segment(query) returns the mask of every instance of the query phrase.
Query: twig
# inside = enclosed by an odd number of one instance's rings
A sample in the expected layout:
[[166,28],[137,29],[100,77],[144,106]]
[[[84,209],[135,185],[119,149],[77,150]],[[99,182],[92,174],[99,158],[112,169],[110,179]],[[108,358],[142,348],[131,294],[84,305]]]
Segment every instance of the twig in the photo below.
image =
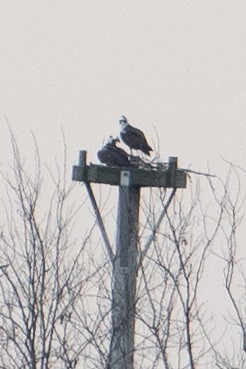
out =
[[179,171],[182,171],[186,173],[192,173],[197,175],[201,175],[209,177],[216,177],[216,175],[214,175],[207,173],[200,172],[188,169],[179,169]]

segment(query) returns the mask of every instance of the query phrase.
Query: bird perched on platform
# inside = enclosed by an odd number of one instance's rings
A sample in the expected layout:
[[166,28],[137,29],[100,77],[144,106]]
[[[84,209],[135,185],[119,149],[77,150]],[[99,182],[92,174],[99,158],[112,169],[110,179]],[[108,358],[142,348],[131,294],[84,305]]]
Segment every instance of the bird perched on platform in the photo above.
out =
[[118,137],[115,137],[109,136],[108,142],[103,146],[101,150],[99,150],[97,154],[99,159],[101,163],[105,164],[108,166],[120,166],[118,167],[126,166],[126,167],[130,166],[129,155],[121,148],[116,146],[116,143],[120,141]]
[[132,149],[139,150],[140,150],[145,154],[149,156],[150,156],[150,151],[153,151],[151,147],[148,144],[144,134],[141,130],[134,127],[129,124],[125,116],[121,116],[119,120],[119,122],[121,126],[120,136],[123,142],[130,147],[132,153]]

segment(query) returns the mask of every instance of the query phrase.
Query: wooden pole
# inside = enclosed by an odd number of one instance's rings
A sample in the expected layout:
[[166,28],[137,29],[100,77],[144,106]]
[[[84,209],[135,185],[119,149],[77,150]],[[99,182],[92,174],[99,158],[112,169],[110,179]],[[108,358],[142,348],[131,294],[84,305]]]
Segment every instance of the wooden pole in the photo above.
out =
[[[186,174],[184,170],[178,170],[176,157],[170,157],[168,165],[155,166],[149,169],[139,168],[126,168],[125,170],[119,167],[111,167],[99,165],[86,165],[86,151],[81,150],[79,157],[79,165],[73,167],[72,179],[75,181],[85,182],[102,235],[110,259],[113,265],[112,315],[111,341],[108,361],[106,369],[134,369],[134,331],[135,319],[136,285],[137,271],[153,240],[163,218],[175,194],[176,188],[186,188]],[[137,248],[138,240],[138,227],[139,213],[140,191],[141,187],[145,187],[174,188],[153,230],[151,235],[138,259],[138,252]],[[119,196],[117,222],[116,251],[114,254],[109,242],[104,225],[91,188],[90,183],[101,183],[119,186]]]
[[111,350],[110,349],[109,369],[133,369],[134,343],[135,301],[137,269],[137,254],[138,232],[140,190],[140,186],[129,186],[129,180],[130,172],[122,171],[122,184],[119,188],[119,197],[117,223],[116,252],[114,266],[112,317]]

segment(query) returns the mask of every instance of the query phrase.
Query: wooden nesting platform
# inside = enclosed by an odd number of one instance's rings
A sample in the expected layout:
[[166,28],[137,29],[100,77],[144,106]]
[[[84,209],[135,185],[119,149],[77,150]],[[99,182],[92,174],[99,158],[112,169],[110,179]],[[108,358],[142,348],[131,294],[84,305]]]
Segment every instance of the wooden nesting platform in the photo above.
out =
[[165,169],[161,167],[153,168],[119,167],[111,167],[102,165],[86,164],[86,151],[80,151],[79,160],[79,166],[73,166],[72,176],[72,180],[81,182],[98,183],[120,186],[130,186],[130,185],[142,187],[152,187],[175,188],[186,188],[186,172],[177,168],[177,157],[170,157]]

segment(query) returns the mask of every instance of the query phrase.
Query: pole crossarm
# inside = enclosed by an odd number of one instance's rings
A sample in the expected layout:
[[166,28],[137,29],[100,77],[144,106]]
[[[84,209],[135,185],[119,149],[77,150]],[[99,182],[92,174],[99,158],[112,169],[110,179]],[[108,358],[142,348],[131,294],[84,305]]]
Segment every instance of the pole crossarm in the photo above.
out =
[[74,181],[114,185],[119,186],[124,185],[123,180],[122,171],[130,171],[130,181],[129,185],[144,187],[180,188],[186,188],[186,171],[177,168],[177,157],[169,157],[168,163],[158,163],[154,168],[128,167],[113,167],[109,166],[92,164],[88,165],[86,163],[86,153],[88,152],[81,150],[79,158],[79,165],[73,167],[72,178]]

